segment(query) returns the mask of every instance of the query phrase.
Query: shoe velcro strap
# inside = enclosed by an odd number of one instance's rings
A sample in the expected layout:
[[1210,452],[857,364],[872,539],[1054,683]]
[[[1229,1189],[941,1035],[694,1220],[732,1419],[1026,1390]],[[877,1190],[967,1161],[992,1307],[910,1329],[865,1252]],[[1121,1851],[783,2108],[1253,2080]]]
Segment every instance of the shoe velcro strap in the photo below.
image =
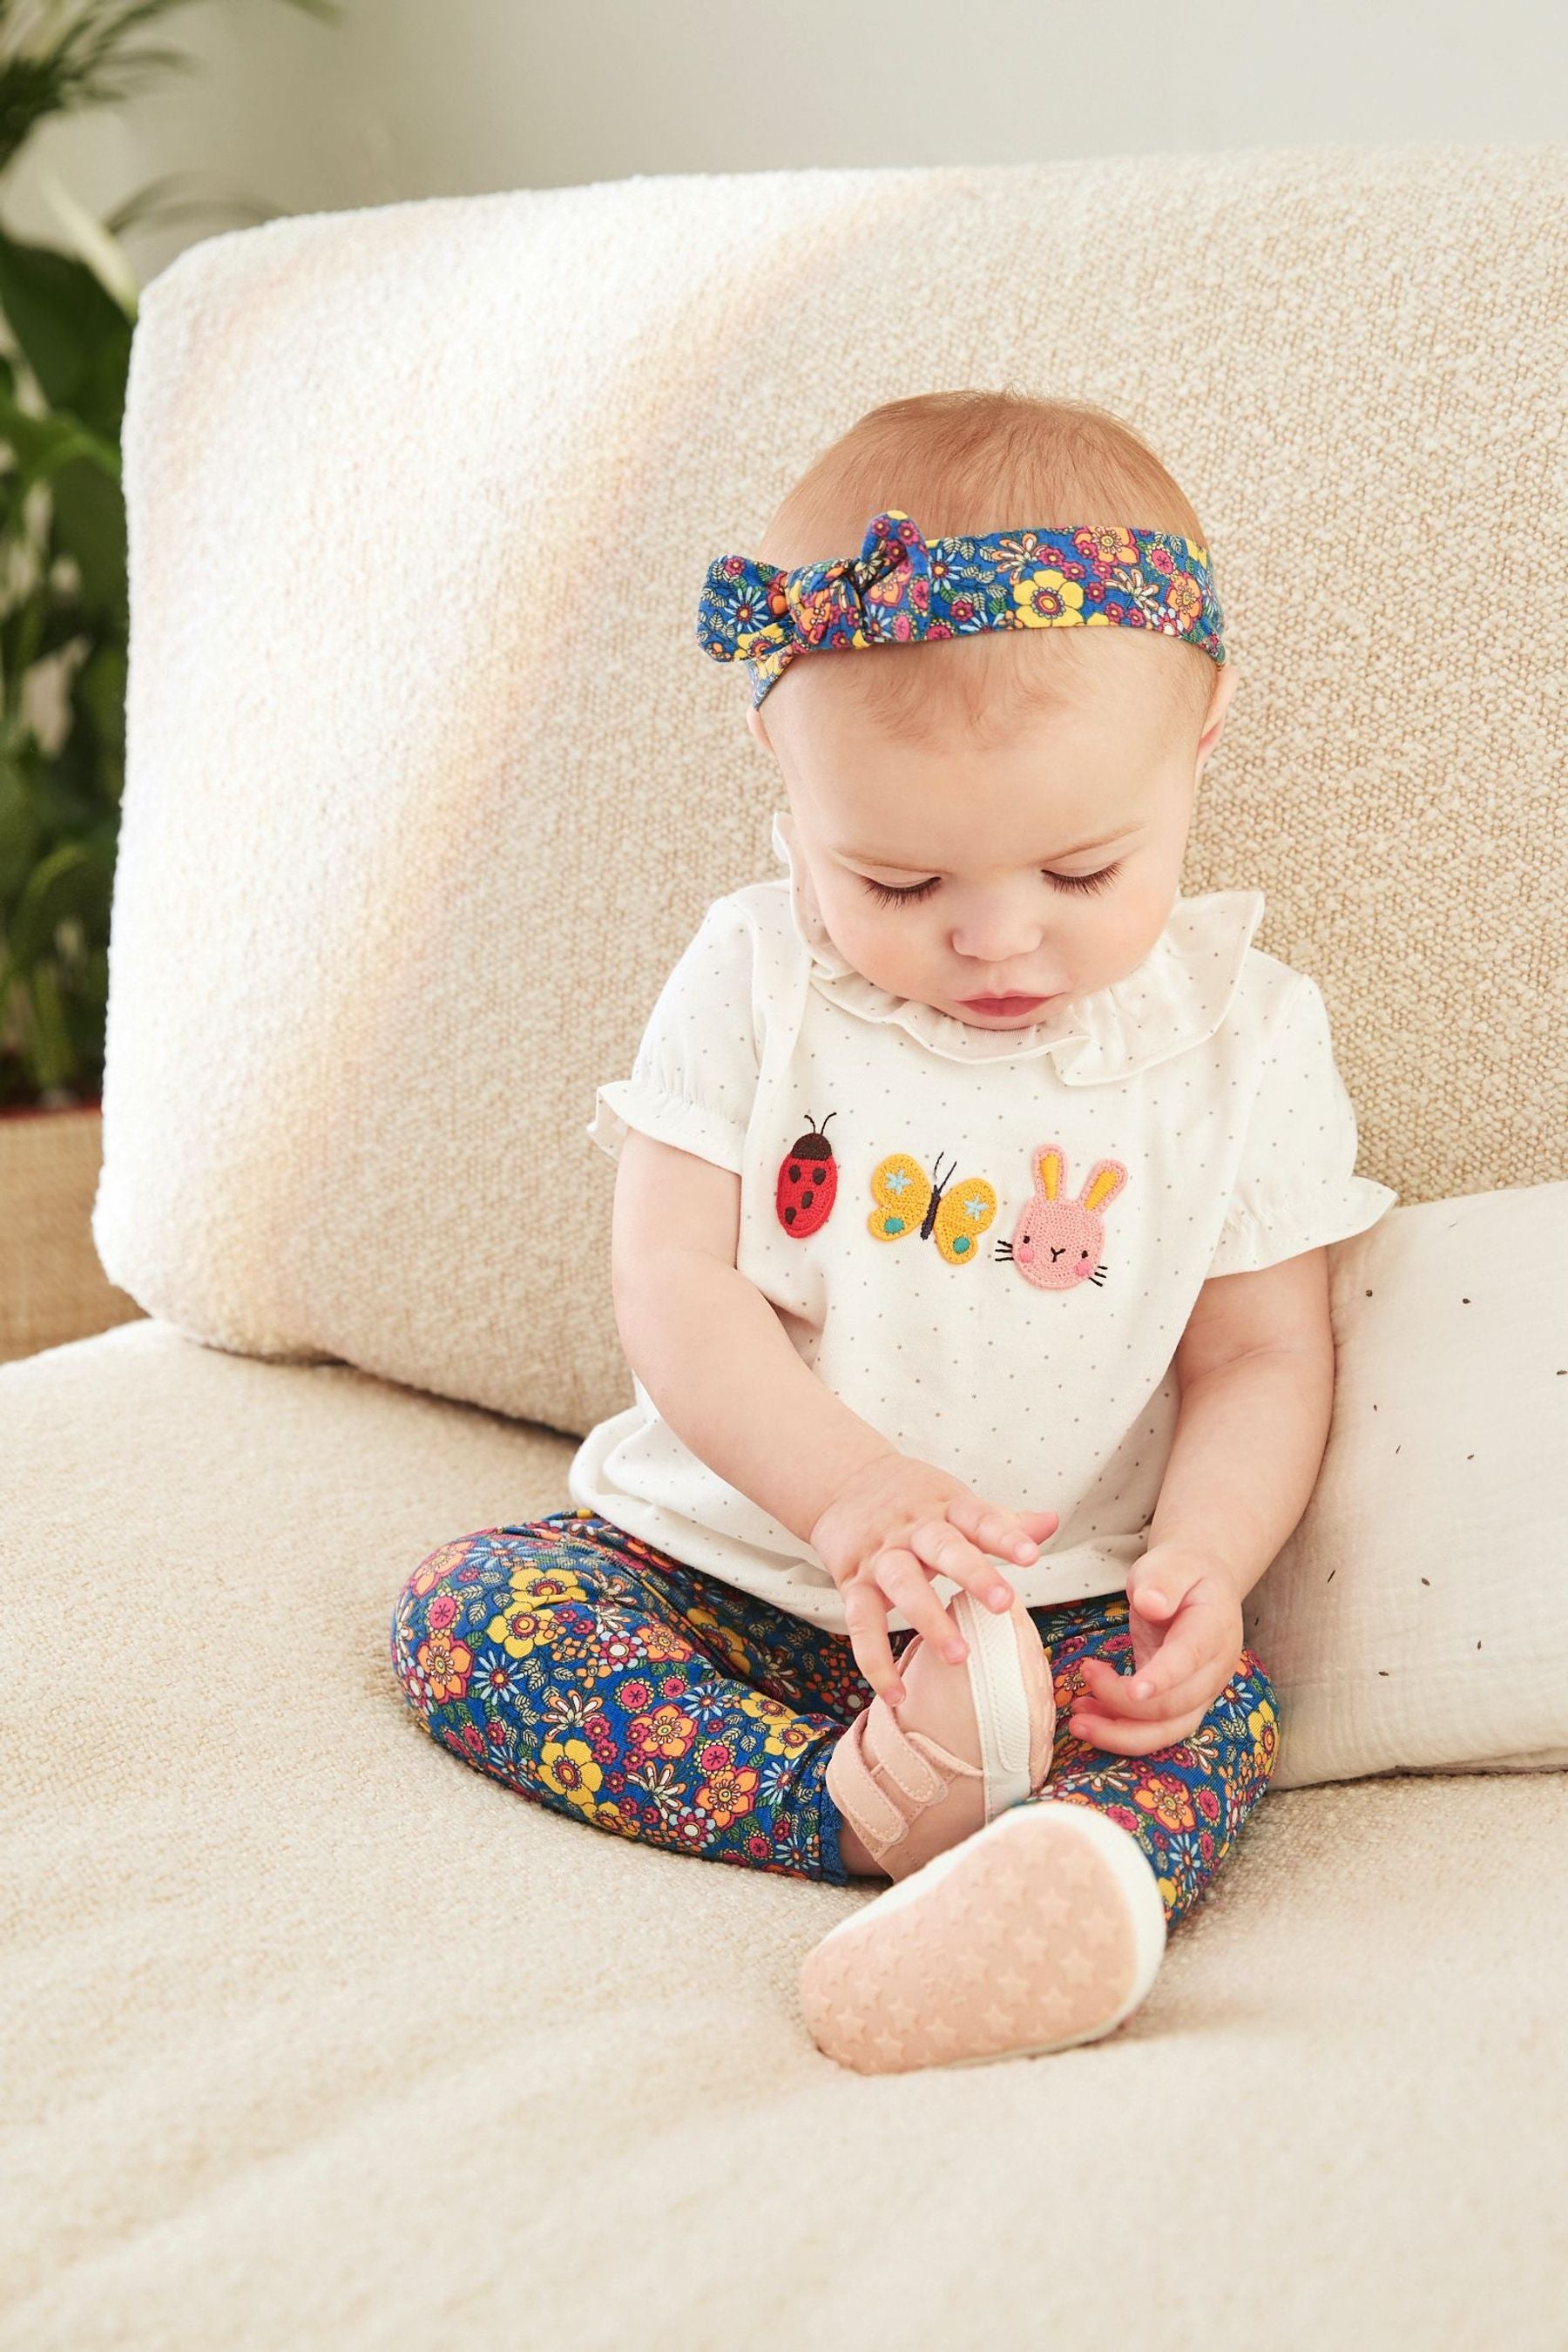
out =
[[834,1748],[826,1774],[826,1790],[842,1815],[848,1821],[874,1859],[879,1860],[884,1853],[902,1840],[908,1831],[908,1822],[872,1777],[863,1752],[868,1709],[862,1712]]
[[1002,1617],[984,1608],[970,1592],[958,1594],[952,1612],[969,1646],[969,1675],[979,1738],[987,1822],[1031,1793],[1030,1763],[1032,1713],[1018,1643],[1018,1632],[1012,1613]]
[[868,1712],[877,1756],[876,1769],[893,1782],[912,1803],[922,1807],[935,1801],[944,1793],[947,1783],[930,1759],[930,1755],[943,1753],[934,1741],[924,1741],[918,1748],[903,1730],[887,1702],[879,1696],[874,1698]]

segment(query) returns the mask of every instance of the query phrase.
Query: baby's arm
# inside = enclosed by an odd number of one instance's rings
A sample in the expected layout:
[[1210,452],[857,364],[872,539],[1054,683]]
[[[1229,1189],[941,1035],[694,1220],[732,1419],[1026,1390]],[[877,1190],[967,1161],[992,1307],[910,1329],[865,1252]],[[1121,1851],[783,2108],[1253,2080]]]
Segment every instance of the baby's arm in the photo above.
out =
[[668,1425],[701,1461],[803,1539],[850,1474],[897,1449],[831,1392],[795,1349],[770,1302],[737,1270],[741,1180],[727,1169],[631,1129],[621,1143],[612,1227],[612,1282],[617,1327],[626,1356]]
[[896,1704],[900,1687],[885,1625],[890,1601],[953,1657],[965,1652],[930,1584],[933,1573],[948,1574],[1000,1610],[1013,1598],[990,1553],[1029,1561],[1058,1522],[1053,1512],[1018,1514],[989,1505],[941,1468],[906,1455],[836,1396],[797,1351],[770,1301],[737,1268],[741,1179],[716,1163],[630,1129],[621,1142],[612,1229],[612,1280],[618,1332],[627,1358],[668,1426],[712,1470],[816,1550],[843,1592],[854,1654],[873,1685]]
[[1335,1362],[1324,1247],[1319,1246],[1258,1271],[1212,1277],[1205,1286],[1173,1360],[1180,1387],[1178,1422],[1144,1555],[1127,1578],[1135,1672],[1128,1678],[1100,1661],[1085,1664],[1089,1697],[1079,1705],[1070,1727],[1089,1740],[1127,1753],[1143,1753],[1188,1736],[1233,1673],[1242,1646],[1241,1602],[1282,1548],[1302,1515],[1318,1478],[1331,1418]]

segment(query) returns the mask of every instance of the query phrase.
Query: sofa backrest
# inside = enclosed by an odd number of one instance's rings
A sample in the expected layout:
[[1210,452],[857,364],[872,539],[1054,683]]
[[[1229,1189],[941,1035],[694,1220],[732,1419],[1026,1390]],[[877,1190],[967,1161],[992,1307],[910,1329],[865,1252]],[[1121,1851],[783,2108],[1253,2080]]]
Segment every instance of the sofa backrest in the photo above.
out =
[[196,244],[146,288],[134,340],[124,438],[132,607],[127,798],[112,914],[105,1155],[93,1229],[108,1274],[143,1307],[206,1341],[252,1354],[327,1358],[575,1433],[630,1399],[607,1279],[613,1168],[584,1134],[596,1081],[624,1075],[657,988],[713,896],[771,872],[777,772],[744,730],[745,677],[705,659],[692,628],[710,556],[750,548],[795,474],[869,404],[916,390],[1005,383],[1099,399],[1146,433],[1188,489],[1205,523],[1241,683],[1201,795],[1184,887],[1263,887],[1260,944],[1320,978],[1362,1129],[1361,1167],[1414,1201],[1568,1174],[1563,737],[1566,146],[1244,151],[996,166],[652,177],[282,219]]

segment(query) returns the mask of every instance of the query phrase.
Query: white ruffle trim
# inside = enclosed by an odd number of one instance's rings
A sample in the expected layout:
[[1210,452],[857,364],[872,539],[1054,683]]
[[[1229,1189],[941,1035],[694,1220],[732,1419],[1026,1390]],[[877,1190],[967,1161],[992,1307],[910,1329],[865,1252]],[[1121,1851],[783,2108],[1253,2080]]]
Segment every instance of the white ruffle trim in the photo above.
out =
[[596,1088],[595,1116],[584,1130],[610,1158],[617,1160],[628,1126],[740,1174],[743,1162],[745,1134],[730,1120],[696,1103],[676,1096],[635,1077],[603,1084]]
[[1236,1198],[1227,1212],[1209,1269],[1209,1276],[1261,1270],[1312,1248],[1352,1237],[1374,1224],[1400,1197],[1395,1190],[1373,1180],[1353,1175],[1346,1181],[1323,1184],[1311,1193],[1280,1192],[1268,1197]]

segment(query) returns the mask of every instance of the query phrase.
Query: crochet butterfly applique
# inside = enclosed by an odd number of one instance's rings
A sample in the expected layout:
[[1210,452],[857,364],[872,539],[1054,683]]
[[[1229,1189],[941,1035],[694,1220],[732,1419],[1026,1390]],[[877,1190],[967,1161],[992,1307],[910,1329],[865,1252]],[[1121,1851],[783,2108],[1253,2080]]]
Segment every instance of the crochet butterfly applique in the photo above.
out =
[[878,1206],[868,1218],[868,1230],[879,1240],[892,1242],[910,1234],[933,1240],[941,1255],[952,1265],[967,1264],[978,1256],[977,1241],[996,1217],[998,1194],[984,1178],[971,1176],[953,1182],[954,1160],[944,1177],[941,1171],[941,1154],[936,1155],[934,1176],[928,1176],[919,1161],[908,1153],[895,1152],[882,1159],[872,1171],[869,1185]]

